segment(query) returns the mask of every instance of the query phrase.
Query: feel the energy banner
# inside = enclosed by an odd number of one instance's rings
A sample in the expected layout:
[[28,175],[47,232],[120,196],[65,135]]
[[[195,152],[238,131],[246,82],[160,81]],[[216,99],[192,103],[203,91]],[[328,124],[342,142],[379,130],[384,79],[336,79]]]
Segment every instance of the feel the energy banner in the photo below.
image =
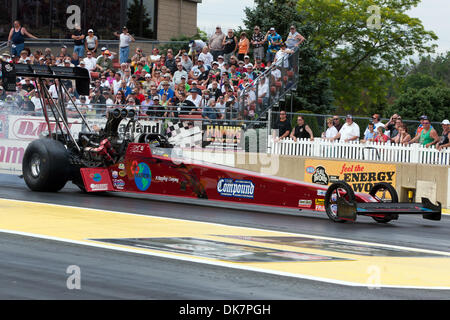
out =
[[310,182],[323,185],[329,185],[340,180],[347,182],[352,187],[355,192],[363,192],[368,193],[374,184],[381,182],[390,183],[395,189],[396,181],[396,166],[392,164],[385,164],[367,163],[344,161],[314,160],[305,160],[305,182]]

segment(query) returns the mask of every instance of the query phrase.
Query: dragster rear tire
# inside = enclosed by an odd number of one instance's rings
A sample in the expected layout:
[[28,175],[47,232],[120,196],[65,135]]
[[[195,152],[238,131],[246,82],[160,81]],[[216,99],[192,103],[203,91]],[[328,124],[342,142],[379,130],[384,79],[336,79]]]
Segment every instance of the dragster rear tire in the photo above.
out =
[[343,189],[346,194],[344,198],[350,203],[355,202],[356,197],[352,188],[349,184],[344,181],[338,181],[329,186],[325,195],[325,209],[326,213],[330,220],[336,222],[343,223],[347,221],[347,220],[342,219],[337,216],[337,212],[334,212],[332,206],[336,206],[336,210],[338,208],[333,199],[333,193],[336,193],[338,196],[338,190]]
[[[397,192],[394,187],[390,184],[385,182],[381,182],[377,183],[370,189],[369,194],[373,197],[375,197],[377,192],[384,189],[385,190],[390,194],[391,198],[391,203],[398,203],[399,201]],[[372,217],[376,222],[381,223],[387,223],[391,221],[391,220],[395,220],[399,218],[397,214],[388,214],[384,217]],[[382,199],[376,198],[382,202],[384,202]]]
[[41,138],[30,143],[27,148],[24,154],[22,166],[24,180],[29,188],[33,191],[42,192],[56,192],[62,189],[70,178],[70,166],[69,153],[63,144],[59,141],[48,138]]

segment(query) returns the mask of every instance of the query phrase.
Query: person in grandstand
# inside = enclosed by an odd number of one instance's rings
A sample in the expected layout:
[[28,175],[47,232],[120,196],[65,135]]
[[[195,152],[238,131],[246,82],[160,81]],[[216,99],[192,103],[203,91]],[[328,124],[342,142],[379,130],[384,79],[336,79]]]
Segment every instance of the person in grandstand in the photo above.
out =
[[276,121],[274,126],[273,129],[274,129],[273,133],[275,140],[279,140],[283,139],[287,137],[291,134],[292,128],[289,119],[287,119],[286,111],[282,110],[280,113],[278,121]]
[[414,138],[409,141],[409,144],[415,143],[419,143],[423,146],[425,147],[429,147],[438,143],[439,141],[439,137],[436,130],[432,128],[430,120],[427,118],[423,118],[421,123],[422,127],[420,131]]
[[224,46],[223,45],[223,40],[225,36],[220,26],[217,26],[216,29],[215,33],[211,36],[208,42],[208,45],[211,53],[213,57],[213,60],[217,60],[218,56],[222,55],[223,53]]
[[220,115],[221,115],[220,111],[216,109],[216,102],[214,98],[208,100],[207,105],[203,108],[202,115],[203,118],[209,120],[215,120],[220,119]]
[[79,24],[76,24],[73,32],[71,36],[71,37],[74,41],[74,47],[73,52],[77,54],[77,56],[83,58],[84,56],[84,48],[85,50],[84,42],[85,36],[83,33]]
[[128,29],[125,25],[122,29],[122,33],[120,34],[114,31],[114,35],[119,38],[120,41],[119,46],[120,50],[119,53],[119,57],[120,63],[125,63],[128,61],[129,57],[129,47],[131,43],[131,42],[135,42],[135,41],[134,37],[130,34],[129,35]]
[[258,59],[262,60],[264,57],[264,47],[265,37],[263,33],[261,31],[259,26],[255,26],[253,34],[251,39],[251,43],[253,48],[253,55],[255,63],[256,63],[257,58]]
[[[371,120],[374,126],[374,129],[377,133],[379,127],[383,127],[384,129],[385,125],[381,122],[381,118],[380,114],[374,114]],[[363,135],[365,135],[368,130],[368,128],[367,127]]]
[[282,40],[281,36],[277,33],[276,32],[274,26],[273,28],[272,26],[266,34],[266,35],[264,39],[265,43],[267,40],[268,44],[267,55],[266,60],[269,61],[273,62],[274,59],[276,54],[280,49],[280,46],[282,42]]
[[375,130],[377,131],[376,135],[374,139],[374,142],[383,143],[385,143],[389,141],[389,135],[388,137],[385,133],[384,134],[385,130],[384,126],[377,126],[379,127]]
[[374,129],[375,129],[374,123],[372,122],[371,121],[368,125],[367,129],[364,134],[364,139],[360,141],[362,142],[360,143],[364,143],[368,141],[374,141],[375,137],[376,137],[377,133]]
[[411,135],[408,133],[408,129],[406,125],[402,123],[403,124],[398,125],[397,130],[398,132],[396,136],[392,139],[391,140],[392,143],[398,144],[407,145],[411,139]]
[[338,131],[334,125],[332,117],[327,119],[327,123],[328,129],[324,132],[322,134],[322,138],[326,139],[330,139],[335,137],[338,133]]
[[358,125],[358,124],[353,121],[353,116],[349,114],[349,115],[346,116],[346,121],[336,136],[329,140],[334,141],[340,139],[340,141],[347,142],[358,140],[360,136],[360,129]]
[[18,19],[13,22],[13,26],[10,30],[8,38],[8,44],[11,45],[11,54],[14,58],[14,56],[19,56],[20,54],[24,49],[25,36],[30,37],[28,38],[38,39],[37,37],[33,35],[24,27],[22,27],[21,23]]
[[443,131],[438,143],[436,145],[437,150],[439,150],[439,151],[444,149],[450,147],[450,121],[447,119],[446,119],[441,122],[441,123]]
[[237,38],[234,34],[233,29],[228,29],[227,34],[224,38],[222,43],[224,47],[224,58],[225,62],[230,62],[231,58],[235,53],[238,47],[238,42]]
[[290,26],[290,31],[285,41],[288,49],[293,50],[306,40],[301,34],[297,32],[296,27],[293,25]]
[[191,40],[189,43],[189,47],[190,49],[188,55],[191,56],[193,61],[195,61],[197,56],[201,53],[204,47],[208,45],[204,42],[205,41],[198,39],[200,40]]
[[297,119],[297,124],[291,132],[290,137],[292,139],[297,142],[297,139],[310,139],[312,142],[314,139],[314,135],[310,127],[306,124],[304,119],[303,116],[298,116]]

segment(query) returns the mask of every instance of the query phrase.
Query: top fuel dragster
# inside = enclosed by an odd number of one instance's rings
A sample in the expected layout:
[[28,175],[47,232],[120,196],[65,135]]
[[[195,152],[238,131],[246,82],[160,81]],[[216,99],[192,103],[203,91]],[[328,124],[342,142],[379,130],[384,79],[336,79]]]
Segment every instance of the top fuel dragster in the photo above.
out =
[[[390,184],[384,183],[375,184],[368,194],[354,192],[348,184],[342,181],[335,182],[330,187],[283,178],[267,176],[254,172],[197,161],[184,159],[173,152],[173,147],[164,136],[157,134],[141,134],[122,137],[118,135],[118,126],[124,120],[128,120],[128,126],[138,121],[136,111],[132,109],[118,108],[108,111],[106,127],[93,131],[73,101],[69,101],[78,112],[87,129],[76,137],[71,134],[69,130],[64,99],[53,99],[42,81],[44,78],[63,79],[71,79],[77,81],[77,91],[81,94],[87,94],[89,90],[89,75],[87,70],[80,68],[71,68],[10,64],[2,67],[4,85],[13,82],[15,87],[16,76],[34,77],[44,108],[44,116],[48,125],[48,133],[39,139],[30,143],[25,152],[23,162],[23,176],[28,187],[34,191],[59,191],[70,180],[85,192],[115,191],[164,195],[175,197],[196,198],[238,204],[290,208],[312,211],[325,212],[331,220],[336,222],[355,221],[358,214],[372,217],[376,222],[384,223],[397,219],[402,214],[422,214],[423,218],[433,220],[441,220],[441,204],[434,205],[424,197],[421,203],[399,203],[397,192]],[[67,90],[62,81],[55,81],[61,98]],[[50,121],[57,122],[52,133]]]

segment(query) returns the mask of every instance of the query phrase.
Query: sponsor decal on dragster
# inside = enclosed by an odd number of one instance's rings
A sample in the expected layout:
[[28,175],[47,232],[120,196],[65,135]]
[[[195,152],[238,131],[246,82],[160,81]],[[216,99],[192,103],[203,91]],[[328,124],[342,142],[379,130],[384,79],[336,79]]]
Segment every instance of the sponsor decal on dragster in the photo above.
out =
[[179,179],[175,177],[163,176],[156,176],[155,179],[155,181],[166,182],[179,183]]
[[133,161],[132,165],[131,170],[134,176],[134,180],[137,188],[141,191],[145,191],[150,187],[151,183],[151,179],[152,177],[150,168],[146,163],[140,162],[142,163],[137,163],[137,161]]
[[325,196],[326,194],[326,190],[317,190],[317,195],[320,196]]
[[326,172],[324,167],[320,166],[318,166],[313,174],[312,178],[312,182],[317,184],[328,185],[329,182],[329,178]]
[[306,208],[310,208],[312,205],[312,200],[308,200],[300,199],[298,203],[298,207]]
[[109,191],[113,190],[113,187],[109,177],[107,169],[91,168],[84,168],[80,169],[87,192],[105,191]]
[[217,186],[217,192],[222,196],[230,197],[247,198],[253,199],[254,195],[255,187],[252,181],[248,180],[235,180],[228,178],[223,178],[218,181]]
[[112,180],[114,188],[115,188],[119,190],[123,190],[125,186],[125,181],[121,179],[114,179]]

